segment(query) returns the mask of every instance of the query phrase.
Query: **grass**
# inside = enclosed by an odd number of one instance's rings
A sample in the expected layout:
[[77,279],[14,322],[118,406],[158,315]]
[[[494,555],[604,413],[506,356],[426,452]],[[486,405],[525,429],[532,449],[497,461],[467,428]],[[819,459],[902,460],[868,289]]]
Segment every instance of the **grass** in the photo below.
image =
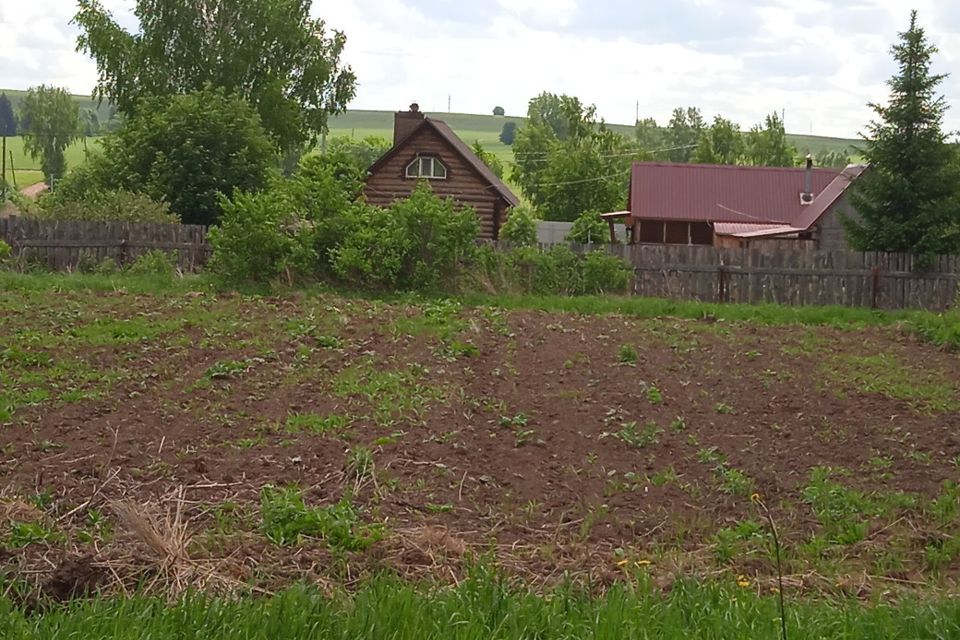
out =
[[604,315],[615,314],[646,318],[669,317],[687,319],[713,319],[724,322],[777,326],[791,325],[822,326],[854,330],[869,326],[900,326],[908,331],[919,335],[935,345],[960,350],[960,308],[941,313],[918,310],[885,311],[862,308],[834,306],[800,306],[729,304],[678,301],[658,298],[581,296],[577,297],[549,296],[519,296],[476,294],[468,294],[462,299],[467,306],[489,306],[503,309],[577,313],[584,315]]
[[[8,640],[45,640],[57,638],[112,638],[118,640],[165,638],[228,640],[335,638],[390,638],[394,640],[516,640],[538,638],[604,640],[709,638],[713,639],[778,638],[779,628],[776,599],[772,594],[758,596],[750,586],[680,583],[664,594],[646,586],[641,574],[638,586],[617,586],[598,597],[570,584],[544,596],[510,586],[484,571],[455,589],[432,590],[385,577],[368,582],[352,595],[337,591],[332,597],[308,587],[296,587],[267,598],[213,599],[192,595],[174,604],[145,597],[88,601],[49,609],[41,616],[30,615],[0,599],[0,636]],[[921,640],[957,637],[960,632],[960,600],[946,599],[866,606],[851,598],[840,597],[834,600],[790,602],[787,618],[790,639],[868,640],[894,638]]]
[[[42,181],[43,177],[40,171],[40,158],[33,159],[24,148],[23,138],[19,136],[7,138],[7,164],[6,179],[11,184],[15,184],[20,189]],[[71,144],[65,151],[65,157],[68,169],[82,164],[85,158],[85,148],[92,149],[96,142],[88,140],[78,140]],[[9,153],[13,153],[13,171],[11,171]]]

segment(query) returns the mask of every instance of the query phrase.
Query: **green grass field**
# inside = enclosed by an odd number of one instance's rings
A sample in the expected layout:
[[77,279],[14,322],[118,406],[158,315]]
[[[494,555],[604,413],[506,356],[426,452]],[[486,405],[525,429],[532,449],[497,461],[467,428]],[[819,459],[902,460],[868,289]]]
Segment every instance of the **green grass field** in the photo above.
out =
[[[43,181],[43,176],[40,170],[41,163],[39,158],[34,159],[25,151],[22,137],[7,137],[7,157],[5,177],[10,184],[14,184],[20,189]],[[76,167],[84,161],[85,147],[90,147],[96,142],[89,140],[78,140],[68,147],[65,154],[68,168]],[[10,156],[12,153],[12,169]]]
[[[372,582],[353,595],[338,593],[330,597],[308,588],[295,588],[272,597],[214,600],[194,596],[171,606],[160,600],[145,598],[99,600],[50,609],[41,616],[29,616],[0,600],[0,635],[9,640],[44,640],[58,638],[101,638],[124,639],[169,638],[214,640],[388,638],[395,640],[522,640],[541,638],[564,640],[602,640],[710,638],[716,640],[750,638],[779,638],[779,619],[775,596],[759,596],[744,589],[680,585],[666,594],[645,588],[615,588],[599,598],[575,588],[562,589],[545,597],[507,587],[489,575],[472,579],[456,589],[432,591],[387,579]],[[897,638],[916,640],[955,638],[960,634],[960,604],[954,599],[917,603],[865,605],[849,597],[832,601],[791,603],[786,616],[789,636],[795,640],[865,640]]]

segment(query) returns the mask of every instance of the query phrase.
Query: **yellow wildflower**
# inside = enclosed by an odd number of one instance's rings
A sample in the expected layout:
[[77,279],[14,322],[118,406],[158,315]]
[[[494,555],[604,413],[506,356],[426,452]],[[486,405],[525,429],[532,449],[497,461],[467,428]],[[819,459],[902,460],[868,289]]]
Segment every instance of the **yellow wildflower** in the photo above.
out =
[[741,588],[745,588],[749,587],[751,583],[749,579],[746,576],[740,575],[737,578],[737,583]]

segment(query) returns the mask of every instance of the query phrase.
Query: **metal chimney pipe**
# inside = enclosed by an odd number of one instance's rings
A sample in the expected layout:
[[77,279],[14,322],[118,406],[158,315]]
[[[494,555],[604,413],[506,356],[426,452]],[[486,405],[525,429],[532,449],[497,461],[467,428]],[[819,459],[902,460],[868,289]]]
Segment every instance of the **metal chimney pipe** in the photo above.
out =
[[806,168],[804,180],[804,201],[812,201],[813,197],[813,178],[812,174],[813,166],[813,156],[808,154],[806,157]]

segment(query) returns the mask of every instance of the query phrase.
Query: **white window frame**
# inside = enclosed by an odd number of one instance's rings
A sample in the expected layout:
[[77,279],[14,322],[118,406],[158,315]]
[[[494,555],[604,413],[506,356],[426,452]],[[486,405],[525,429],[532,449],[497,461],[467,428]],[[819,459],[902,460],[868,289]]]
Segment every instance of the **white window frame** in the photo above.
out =
[[[405,167],[405,177],[409,179],[417,179],[442,180],[447,179],[448,172],[446,167],[436,156],[417,156]],[[436,175],[438,167],[441,171],[440,175]]]

